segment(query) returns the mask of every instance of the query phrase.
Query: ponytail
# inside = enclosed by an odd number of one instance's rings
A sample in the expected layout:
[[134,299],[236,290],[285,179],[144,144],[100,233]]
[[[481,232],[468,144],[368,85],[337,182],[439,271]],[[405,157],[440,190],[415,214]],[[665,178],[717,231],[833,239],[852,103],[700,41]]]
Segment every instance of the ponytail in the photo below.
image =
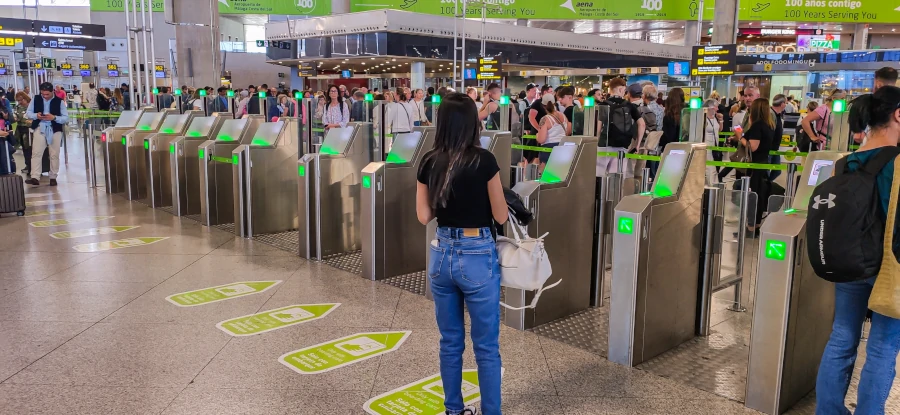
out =
[[891,120],[892,115],[900,108],[900,88],[893,86],[883,86],[873,94],[868,94],[860,96],[852,101],[849,110],[848,121],[851,132],[856,133],[862,132],[868,127],[872,129],[878,129],[887,125]]
[[558,111],[556,107],[556,103],[553,101],[551,101],[544,104],[545,109],[547,110],[548,114],[552,114]]

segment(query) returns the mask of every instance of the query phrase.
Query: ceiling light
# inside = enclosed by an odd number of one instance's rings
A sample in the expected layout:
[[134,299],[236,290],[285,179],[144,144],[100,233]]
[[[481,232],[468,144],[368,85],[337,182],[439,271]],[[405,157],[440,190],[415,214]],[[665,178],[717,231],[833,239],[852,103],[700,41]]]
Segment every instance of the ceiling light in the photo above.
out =
[[391,59],[391,61],[396,61],[396,59]]
[[376,58],[372,57],[369,59],[373,60]]

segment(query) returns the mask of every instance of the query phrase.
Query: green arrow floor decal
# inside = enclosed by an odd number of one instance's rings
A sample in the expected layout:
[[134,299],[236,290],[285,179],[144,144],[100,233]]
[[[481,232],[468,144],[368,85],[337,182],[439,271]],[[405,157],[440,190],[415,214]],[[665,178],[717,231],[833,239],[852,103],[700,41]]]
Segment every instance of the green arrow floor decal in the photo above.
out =
[[248,336],[262,333],[323,318],[340,305],[340,303],[326,303],[322,304],[302,304],[289,306],[235,318],[217,323],[218,328],[233,336]]
[[26,206],[28,207],[43,206],[47,206],[59,204],[70,201],[68,200],[44,200],[42,201],[38,201],[26,202]]
[[109,241],[77,245],[73,247],[76,251],[89,253],[106,251],[110,250],[135,247],[148,245],[168,239],[170,237],[134,237],[136,238],[131,238]]
[[117,233],[139,228],[139,226],[111,226],[107,227],[101,227],[70,231],[66,231],[51,233],[50,236],[55,239],[66,239],[109,234]]
[[29,225],[33,227],[47,227],[68,225],[88,222],[99,221],[114,218],[114,216],[92,216],[94,217],[89,217],[66,219],[46,220],[42,221],[30,222]]
[[[426,415],[440,415],[445,414],[443,384],[439,373],[382,394],[372,398],[364,404],[363,409],[370,415],[419,414]],[[462,393],[465,404],[470,405],[480,401],[481,397],[477,373],[477,369],[467,369],[463,371]]]
[[280,362],[300,374],[315,374],[327,372],[333,370],[396,350],[401,346],[412,332],[408,331],[394,331],[390,332],[382,332],[360,333],[287,353],[279,358]]
[[237,282],[229,284],[176,294],[166,297],[166,300],[178,306],[184,307],[188,307],[206,304],[259,293],[263,292],[282,282],[281,280],[272,280],[270,281],[251,281]]

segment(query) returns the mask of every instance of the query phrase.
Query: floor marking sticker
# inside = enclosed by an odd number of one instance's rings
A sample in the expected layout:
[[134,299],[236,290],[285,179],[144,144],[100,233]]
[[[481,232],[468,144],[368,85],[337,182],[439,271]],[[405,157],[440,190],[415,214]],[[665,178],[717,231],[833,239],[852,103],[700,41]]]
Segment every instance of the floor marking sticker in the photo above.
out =
[[[445,414],[443,385],[440,373],[406,385],[372,398],[364,404],[363,408],[369,415],[390,415],[407,414],[440,415]],[[481,400],[477,369],[465,369],[462,374],[462,391],[463,399],[466,405],[471,405]]]
[[65,213],[65,211],[61,209],[57,210],[48,210],[36,211],[26,212],[25,217],[48,216],[46,215],[60,214]]
[[251,281],[237,282],[229,284],[192,291],[174,294],[166,297],[166,300],[180,307],[188,307],[206,304],[259,293],[263,292],[282,282],[281,280],[271,280],[269,281]]
[[223,321],[215,325],[220,329],[233,336],[246,336],[258,334],[315,320],[322,318],[341,305],[340,303],[324,303],[322,304],[299,304],[266,311],[260,313],[243,316]]
[[300,374],[315,374],[327,372],[333,370],[396,350],[401,346],[412,332],[408,331],[392,331],[390,332],[382,332],[360,333],[290,352],[283,355],[279,358],[280,362]]
[[77,245],[73,247],[76,251],[88,253],[106,251],[110,250],[135,247],[148,245],[168,239],[170,237],[134,237],[136,238],[131,238],[109,241]]
[[84,229],[80,230],[66,231],[51,233],[50,236],[55,239],[63,239],[78,238],[88,236],[93,236],[117,233],[139,228],[141,226],[109,226],[107,227],[103,227]]
[[45,206],[59,204],[70,201],[68,200],[43,200],[45,201],[40,201],[26,202],[26,206],[28,207],[41,206]]
[[113,218],[116,216],[94,216],[92,217],[87,217],[67,219],[63,219],[49,220],[30,222],[29,225],[33,227],[39,227],[37,228],[46,227],[59,226],[75,224],[89,222],[100,221]]

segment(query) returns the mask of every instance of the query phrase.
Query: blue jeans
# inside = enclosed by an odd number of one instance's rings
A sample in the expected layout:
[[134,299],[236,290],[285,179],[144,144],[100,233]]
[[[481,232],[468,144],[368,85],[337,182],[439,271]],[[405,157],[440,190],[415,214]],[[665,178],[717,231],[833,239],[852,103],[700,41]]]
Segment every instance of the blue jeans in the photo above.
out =
[[[867,304],[875,279],[836,284],[835,313],[832,333],[824,351],[819,367],[816,385],[817,415],[851,415],[850,411],[845,407],[844,402],[857,356],[857,349],[860,342],[862,326],[867,313]],[[883,414],[885,410],[885,403],[893,383],[896,371],[896,358],[900,349],[900,320],[873,313],[871,329],[866,348],[866,360],[861,373],[855,415],[868,415]]]
[[460,413],[465,405],[461,390],[465,338],[464,305],[468,307],[471,322],[471,333],[478,370],[483,415],[501,415],[501,359],[499,351],[500,297],[500,268],[497,250],[489,228],[478,228],[478,236],[464,236],[464,229],[459,228],[439,227],[437,233],[438,246],[430,245],[431,253],[427,270],[435,303],[436,319],[441,336],[440,345],[440,368],[445,395],[445,406],[451,415]]

